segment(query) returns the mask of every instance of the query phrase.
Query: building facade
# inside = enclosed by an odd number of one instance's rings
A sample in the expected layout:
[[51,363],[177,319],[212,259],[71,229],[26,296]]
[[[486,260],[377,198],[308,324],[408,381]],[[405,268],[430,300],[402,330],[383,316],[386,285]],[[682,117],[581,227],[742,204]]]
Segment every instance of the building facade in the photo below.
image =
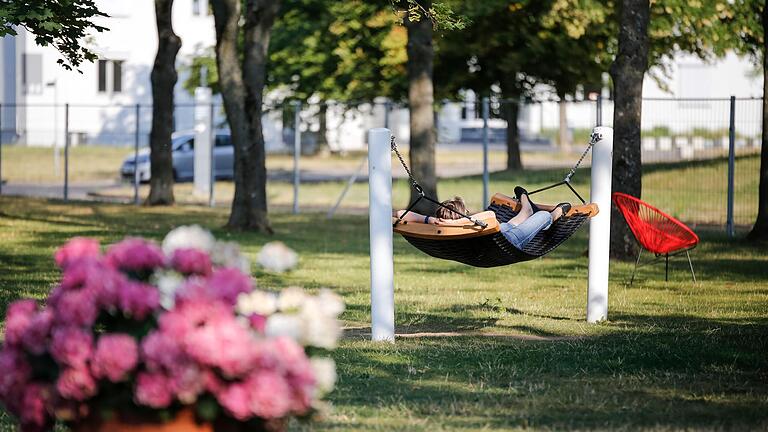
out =
[[[0,137],[3,143],[16,143],[24,145],[64,146],[65,116],[71,144],[129,145],[133,143],[137,132],[142,145],[146,145],[151,125],[151,96],[150,75],[157,47],[157,39],[153,0],[97,0],[98,7],[110,17],[97,19],[97,23],[111,30],[93,35],[85,42],[99,57],[96,62],[81,64],[80,73],[66,70],[56,64],[59,54],[54,48],[37,46],[33,36],[22,29],[16,37],[6,37],[0,40],[0,104]],[[710,65],[690,56],[680,55],[670,62],[667,75],[660,86],[650,75],[645,79],[644,98],[696,98],[702,101],[675,105],[663,110],[643,110],[643,128],[667,127],[675,129],[675,116],[697,114],[703,128],[722,128],[711,121],[718,107],[707,103],[703,98],[762,97],[761,72],[747,59],[730,55]],[[207,0],[175,0],[173,12],[174,31],[183,39],[177,61],[179,80],[175,92],[175,130],[191,130],[194,125],[194,99],[181,85],[188,74],[186,67],[196,55],[210,54],[215,42],[214,25]],[[367,128],[388,125],[403,143],[408,141],[408,113],[406,109],[395,109],[386,114],[383,103],[350,109],[340,106],[329,108],[327,120],[327,140],[334,150],[363,148]],[[476,140],[476,130],[483,126],[476,98],[468,92],[466,104],[446,103],[438,109],[438,137],[442,144]],[[560,108],[556,101],[522,105],[518,125],[524,136],[533,137],[560,126]],[[596,123],[594,103],[567,103],[567,124],[569,128],[590,128]],[[281,110],[275,110],[264,115],[265,137],[269,150],[283,148],[284,139]],[[317,107],[302,111],[302,128],[307,138],[318,132]],[[612,105],[606,100],[603,111],[604,124],[611,124]],[[507,125],[501,118],[491,118],[491,128],[502,129]],[[221,109],[216,109],[217,127],[225,123]],[[137,118],[136,103],[141,105]],[[657,69],[653,75],[663,75]]]

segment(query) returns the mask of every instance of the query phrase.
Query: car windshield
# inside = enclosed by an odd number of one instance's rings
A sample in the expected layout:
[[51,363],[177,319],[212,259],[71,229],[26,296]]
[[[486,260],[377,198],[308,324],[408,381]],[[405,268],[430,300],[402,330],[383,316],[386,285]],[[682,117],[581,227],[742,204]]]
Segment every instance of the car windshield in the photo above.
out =
[[172,150],[174,151],[179,150],[181,146],[188,142],[192,145],[194,145],[193,142],[193,137],[187,135],[183,135],[172,139]]

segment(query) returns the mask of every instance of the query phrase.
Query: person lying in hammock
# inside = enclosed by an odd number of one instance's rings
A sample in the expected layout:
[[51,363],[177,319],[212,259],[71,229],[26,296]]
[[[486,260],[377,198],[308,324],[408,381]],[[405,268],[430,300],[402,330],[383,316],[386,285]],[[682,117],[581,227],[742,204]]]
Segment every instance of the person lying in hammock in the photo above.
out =
[[[553,207],[549,211],[541,209],[531,201],[526,190],[518,185],[514,190],[517,199],[521,206],[520,212],[508,221],[501,224],[500,228],[502,233],[509,242],[519,249],[523,249],[540,231],[548,229],[552,223],[568,212],[571,208],[570,203],[561,203]],[[435,217],[427,216],[412,212],[406,213],[402,220],[445,226],[455,226],[466,225],[468,222],[465,217],[468,213],[464,200],[457,196],[450,200],[443,201],[436,211]],[[395,213],[395,217],[401,217],[406,211],[400,210]]]

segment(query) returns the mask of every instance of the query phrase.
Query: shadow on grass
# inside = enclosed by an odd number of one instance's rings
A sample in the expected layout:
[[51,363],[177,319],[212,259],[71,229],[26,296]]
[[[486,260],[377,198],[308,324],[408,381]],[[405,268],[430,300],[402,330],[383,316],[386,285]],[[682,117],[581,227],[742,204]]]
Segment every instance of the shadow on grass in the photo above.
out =
[[[431,338],[402,338],[393,346],[359,341],[344,344],[335,356],[340,368],[340,387],[331,397],[335,404],[346,412],[374,406],[381,412],[396,411],[407,417],[428,419],[439,411],[442,415],[423,424],[413,421],[414,429],[480,427],[530,427],[546,429],[650,429],[759,430],[768,422],[768,389],[763,385],[768,373],[768,359],[762,354],[768,350],[768,343],[762,335],[768,330],[768,320],[709,320],[691,316],[651,316],[623,314],[607,325],[621,331],[596,337],[535,341],[512,337],[442,336]],[[341,422],[327,425],[366,429],[371,424]]]

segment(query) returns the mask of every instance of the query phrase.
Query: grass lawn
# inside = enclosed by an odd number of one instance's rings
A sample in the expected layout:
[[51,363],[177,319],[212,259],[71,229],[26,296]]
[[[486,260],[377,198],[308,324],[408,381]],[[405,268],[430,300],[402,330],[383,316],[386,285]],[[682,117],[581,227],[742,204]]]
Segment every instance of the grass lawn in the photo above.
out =
[[[703,243],[691,254],[700,284],[691,283],[686,260],[673,261],[669,282],[663,282],[663,267],[642,268],[633,286],[626,285],[633,264],[612,262],[608,322],[593,326],[584,322],[587,278],[586,229],[544,259],[495,269],[477,269],[424,256],[397,236],[395,240],[395,280],[397,344],[369,343],[365,335],[369,319],[369,271],[367,218],[342,214],[330,222],[319,214],[273,214],[272,222],[276,232],[273,236],[222,231],[227,210],[194,207],[150,208],[90,203],[65,204],[35,199],[0,197],[0,314],[10,301],[26,296],[43,297],[58,277],[51,255],[56,247],[74,235],[93,236],[108,244],[131,234],[161,239],[168,230],[182,224],[197,223],[212,229],[218,237],[236,239],[252,258],[266,241],[280,239],[301,253],[300,268],[287,275],[272,275],[253,269],[260,286],[274,289],[291,285],[332,288],[348,302],[343,318],[350,331],[335,354],[339,370],[339,384],[330,397],[335,411],[314,429],[347,431],[370,430],[434,431],[439,430],[717,430],[766,430],[768,423],[768,261],[765,246],[750,245],[702,231]],[[0,430],[11,430],[13,422],[0,411]]]

